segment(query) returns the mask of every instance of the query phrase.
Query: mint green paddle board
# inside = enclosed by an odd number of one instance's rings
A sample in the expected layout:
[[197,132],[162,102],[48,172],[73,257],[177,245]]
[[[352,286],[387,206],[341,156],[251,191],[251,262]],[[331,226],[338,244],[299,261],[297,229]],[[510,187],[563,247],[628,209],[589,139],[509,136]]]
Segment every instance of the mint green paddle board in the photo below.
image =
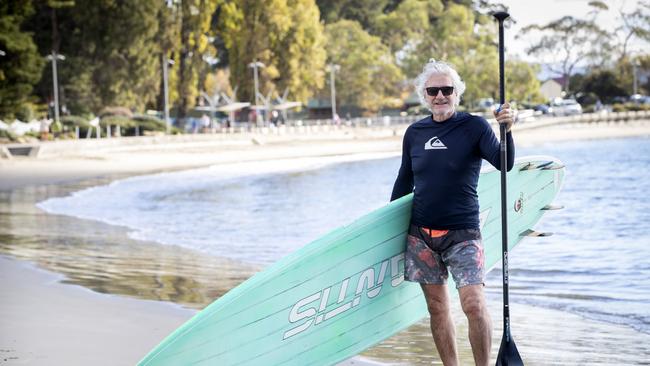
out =
[[[410,194],[362,217],[349,225],[337,229],[284,258],[227,293],[200,312],[166,338],[141,361],[139,365],[331,365],[351,357],[415,323],[427,315],[427,309],[419,285],[403,281],[405,239],[409,224],[412,198]],[[550,157],[529,157],[518,159],[512,171],[508,173],[508,210],[509,248],[513,247],[525,236],[542,235],[531,229],[546,210],[554,208],[550,205],[560,188],[564,174],[562,162]],[[478,187],[486,265],[489,269],[501,260],[500,173],[493,168],[482,171]]]

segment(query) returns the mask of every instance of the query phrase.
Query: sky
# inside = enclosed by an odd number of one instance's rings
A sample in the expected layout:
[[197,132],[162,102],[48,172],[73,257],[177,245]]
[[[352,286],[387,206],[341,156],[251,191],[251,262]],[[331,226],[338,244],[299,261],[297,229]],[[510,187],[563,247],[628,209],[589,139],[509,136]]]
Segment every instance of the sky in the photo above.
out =
[[[544,25],[552,21],[568,15],[581,19],[586,19],[586,15],[591,8],[588,4],[590,0],[493,0],[494,3],[498,3],[508,6],[511,17],[518,22],[505,30],[506,54],[515,54],[527,61],[536,61],[526,55],[524,50],[529,45],[524,39],[516,40],[515,36],[523,27],[533,24]],[[621,24],[619,9],[623,9],[626,13],[638,7],[639,0],[604,0],[610,10],[601,13],[597,19],[600,26],[607,29],[612,29]],[[633,44],[633,50],[639,51],[643,47],[648,48],[648,44],[642,45],[638,44]],[[648,53],[647,48],[644,53]]]

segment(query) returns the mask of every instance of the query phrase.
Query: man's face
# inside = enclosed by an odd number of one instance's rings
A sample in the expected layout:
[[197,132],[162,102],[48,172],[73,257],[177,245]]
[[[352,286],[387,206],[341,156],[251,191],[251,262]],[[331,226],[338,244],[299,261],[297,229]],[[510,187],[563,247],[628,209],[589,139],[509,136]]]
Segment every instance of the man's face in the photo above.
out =
[[443,74],[434,74],[429,78],[425,84],[425,91],[424,91],[426,100],[432,112],[434,120],[439,121],[443,121],[451,117],[455,111],[455,105],[457,98],[456,89],[448,96],[443,95],[443,91],[438,91],[436,95],[432,96],[427,93],[426,88],[433,87],[453,87],[452,79],[448,76]]

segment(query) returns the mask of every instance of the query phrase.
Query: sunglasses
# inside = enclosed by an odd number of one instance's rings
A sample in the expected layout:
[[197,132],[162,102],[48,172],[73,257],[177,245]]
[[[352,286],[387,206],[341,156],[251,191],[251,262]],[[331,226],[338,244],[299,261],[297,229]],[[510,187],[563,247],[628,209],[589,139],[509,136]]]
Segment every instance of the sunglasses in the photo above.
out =
[[426,91],[429,96],[437,96],[440,91],[442,92],[443,96],[450,96],[453,92],[455,87],[451,86],[443,86],[441,87],[429,87],[425,88]]

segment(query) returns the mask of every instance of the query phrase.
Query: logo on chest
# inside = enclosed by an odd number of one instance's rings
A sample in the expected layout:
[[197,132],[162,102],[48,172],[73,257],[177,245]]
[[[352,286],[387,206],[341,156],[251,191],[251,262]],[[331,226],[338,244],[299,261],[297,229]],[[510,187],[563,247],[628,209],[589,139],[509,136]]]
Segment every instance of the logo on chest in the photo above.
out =
[[441,140],[436,136],[435,136],[428,140],[425,144],[425,150],[430,150],[447,149],[447,148]]

